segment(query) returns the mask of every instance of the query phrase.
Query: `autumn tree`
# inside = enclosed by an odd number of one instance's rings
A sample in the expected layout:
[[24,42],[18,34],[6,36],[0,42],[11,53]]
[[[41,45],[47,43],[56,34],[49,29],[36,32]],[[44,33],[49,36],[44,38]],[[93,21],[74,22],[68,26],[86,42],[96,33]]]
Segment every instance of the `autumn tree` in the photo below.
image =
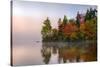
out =
[[86,14],[80,14],[78,11],[77,14],[76,19],[70,19],[68,20],[66,15],[65,14],[63,20],[62,21],[60,17],[58,20],[58,28],[52,28],[51,23],[48,17],[47,18],[43,23],[45,25],[43,25],[41,33],[42,33],[43,41],[70,41],[68,40],[73,41],[74,41],[78,40],[76,41],[83,40],[96,40],[97,38],[96,34],[97,36],[97,10],[95,9],[90,8],[90,9],[91,10],[87,9]]
[[95,22],[95,19],[90,19],[92,20],[88,20],[85,24],[85,31],[86,39],[92,40],[90,39],[95,40],[96,40],[97,36],[96,37],[97,33],[97,22]]

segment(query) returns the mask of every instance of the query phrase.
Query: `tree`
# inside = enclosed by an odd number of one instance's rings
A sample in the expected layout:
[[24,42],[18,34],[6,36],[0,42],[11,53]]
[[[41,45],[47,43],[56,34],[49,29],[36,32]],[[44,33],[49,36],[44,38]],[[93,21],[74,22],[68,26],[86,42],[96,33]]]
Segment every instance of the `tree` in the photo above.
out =
[[41,35],[42,33],[43,40],[48,40],[50,38],[47,38],[51,36],[51,31],[52,29],[49,18],[47,16],[47,19],[43,22],[44,26],[42,28]]
[[[64,29],[64,25],[65,25],[61,20],[61,18],[59,18],[58,23],[58,38],[57,36],[59,42],[60,41],[64,41],[65,38],[63,30]],[[65,19],[67,18],[65,17],[66,18],[62,20],[66,22]]]
[[90,19],[94,18],[94,11],[91,7],[90,9],[90,14],[89,12],[90,16],[89,15]]
[[94,9],[94,16],[97,17],[97,9]]
[[67,24],[68,20],[66,16],[67,15],[64,15],[63,24]]
[[58,39],[58,30],[54,28],[53,30],[52,28],[52,39],[53,41],[57,41]]
[[73,41],[78,39],[77,32],[73,32],[70,37],[71,40]]
[[89,20],[89,11],[88,8],[85,16],[85,21],[88,20]]
[[96,37],[97,31],[97,10],[95,9],[89,8],[91,9],[87,9],[86,14],[79,14],[81,13],[77,12],[76,20],[74,19],[69,19],[69,22],[66,16],[65,14],[62,22],[61,18],[59,18],[58,23],[58,30],[57,28],[53,28],[53,30],[50,22],[50,21],[48,17],[47,18],[43,23],[45,25],[43,25],[41,33],[42,33],[43,41],[66,41],[70,40],[68,41],[74,40],[72,41],[77,40],[96,40],[97,36]]
[[97,36],[96,37],[97,31],[97,24],[96,26],[97,22],[94,22],[94,19],[90,19],[92,20],[88,20],[85,25],[85,32],[87,39],[88,39],[92,40],[90,39],[95,40]]
[[60,26],[62,23],[61,18],[59,18],[58,22],[58,26]]
[[88,8],[85,16],[85,21],[88,20],[90,20],[94,18],[97,18],[97,10],[95,8],[94,11],[91,7],[89,11]]
[[80,16],[79,12],[77,12],[76,21],[77,27],[80,27]]
[[70,24],[71,23],[75,23],[75,20],[73,19],[69,19]]

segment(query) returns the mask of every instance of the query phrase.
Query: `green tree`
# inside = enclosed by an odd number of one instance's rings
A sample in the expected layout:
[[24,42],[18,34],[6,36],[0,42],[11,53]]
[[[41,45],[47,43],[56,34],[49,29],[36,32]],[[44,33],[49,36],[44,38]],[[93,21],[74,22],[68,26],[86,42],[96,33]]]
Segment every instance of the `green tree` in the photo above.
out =
[[67,15],[64,15],[63,24],[67,24],[68,20],[66,16]]
[[48,17],[47,18],[43,23],[44,24],[42,28],[41,35],[42,33],[43,40],[48,40],[51,35],[51,31],[52,29],[50,21]]
[[79,12],[77,12],[76,23],[79,28],[80,26],[80,16]]
[[94,11],[91,7],[89,11],[88,8],[85,16],[85,21],[88,20],[90,20],[94,18],[97,18],[97,10],[95,8]]
[[88,8],[85,16],[85,21],[88,20],[89,20],[89,11]]
[[75,23],[75,20],[73,19],[69,19],[69,22]]
[[58,39],[58,30],[54,28],[53,30],[52,28],[52,39],[53,41],[57,41]]
[[60,26],[62,23],[61,18],[59,18],[58,22],[58,26]]

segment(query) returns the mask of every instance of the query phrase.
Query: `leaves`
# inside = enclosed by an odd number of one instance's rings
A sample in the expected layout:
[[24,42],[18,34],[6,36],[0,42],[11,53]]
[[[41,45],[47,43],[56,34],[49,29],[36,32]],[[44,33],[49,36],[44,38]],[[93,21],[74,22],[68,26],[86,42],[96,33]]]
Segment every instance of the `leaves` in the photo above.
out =
[[87,10],[86,14],[82,15],[84,14],[79,14],[79,12],[77,12],[76,20],[74,19],[70,19],[68,20],[66,15],[64,15],[63,22],[60,17],[58,20],[58,29],[54,28],[54,29],[52,28],[51,23],[48,17],[47,18],[43,23],[45,25],[42,27],[42,31],[41,31],[43,38],[44,41],[69,41],[84,40],[96,40],[97,38],[97,34],[96,36],[97,32],[97,11],[95,8],[94,10],[90,8],[90,10],[87,9]]

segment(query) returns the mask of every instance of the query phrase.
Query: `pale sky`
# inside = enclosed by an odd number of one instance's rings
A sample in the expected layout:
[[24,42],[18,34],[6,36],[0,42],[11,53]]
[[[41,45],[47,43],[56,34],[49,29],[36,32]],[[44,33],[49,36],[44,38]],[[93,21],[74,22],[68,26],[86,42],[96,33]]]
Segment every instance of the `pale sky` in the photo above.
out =
[[75,17],[77,13],[78,10],[80,13],[85,13],[87,9],[92,8],[90,7],[94,8],[98,8],[94,5],[82,5],[68,4],[64,4],[52,3],[38,2],[24,1],[14,1],[13,4],[13,14],[16,15],[32,16],[38,17],[42,17],[46,16],[51,17],[60,17],[61,18],[65,15],[69,18],[75,18]]

